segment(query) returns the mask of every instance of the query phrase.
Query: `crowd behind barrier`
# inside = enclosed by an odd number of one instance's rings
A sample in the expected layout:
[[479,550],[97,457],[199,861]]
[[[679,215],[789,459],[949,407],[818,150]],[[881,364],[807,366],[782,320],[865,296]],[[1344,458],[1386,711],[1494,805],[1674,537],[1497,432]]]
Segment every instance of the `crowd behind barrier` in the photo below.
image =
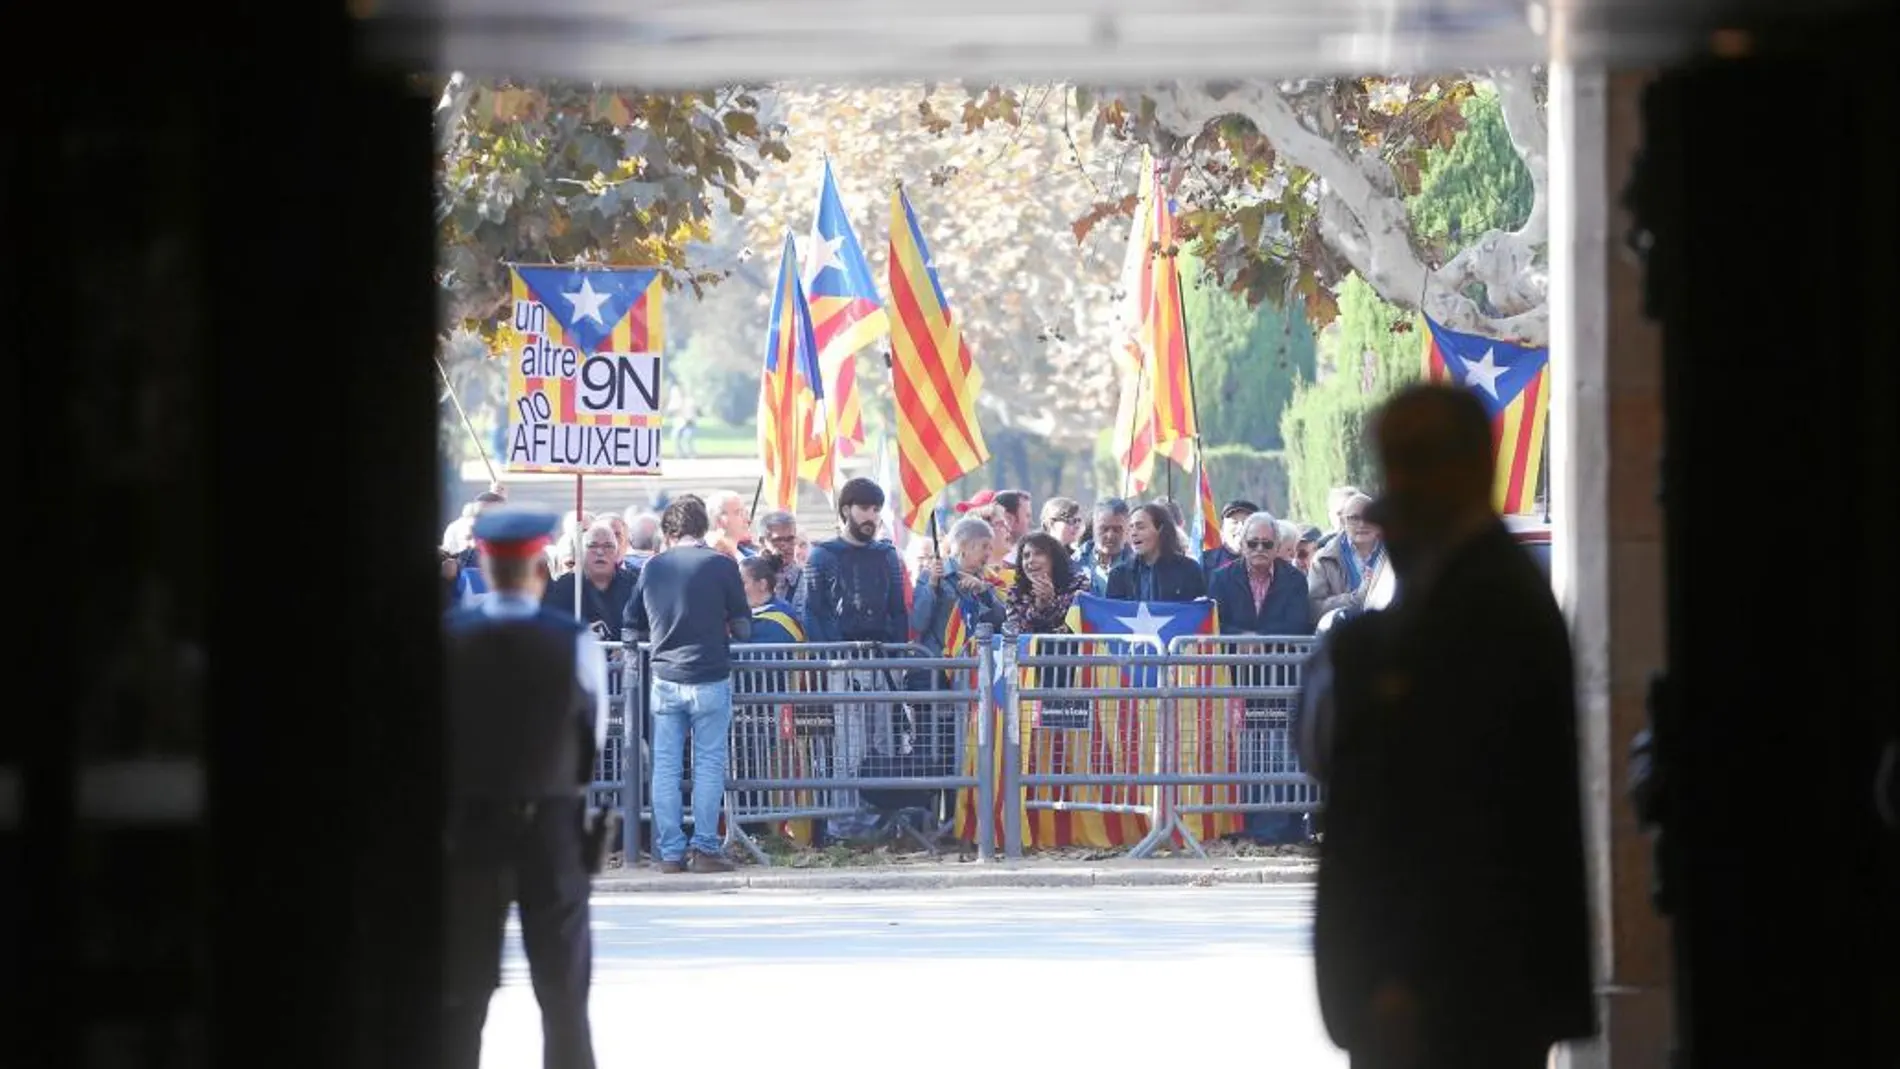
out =
[[[1317,814],[1324,799],[1293,753],[1291,720],[1304,663],[1316,643],[1312,637],[1181,635],[1168,644],[1140,635],[992,635],[982,627],[964,657],[933,656],[913,644],[820,643],[736,645],[729,768],[723,813],[725,843],[770,864],[757,838],[768,830],[806,841],[827,823],[872,809],[892,819],[890,827],[932,850],[953,842],[972,845],[980,861],[1058,846],[1118,847],[1139,858],[1171,845],[1204,857],[1203,842],[1240,833],[1248,813]],[[624,858],[638,859],[652,818],[645,650],[635,643],[608,643],[613,712],[590,792],[596,804],[617,806],[625,818]]]

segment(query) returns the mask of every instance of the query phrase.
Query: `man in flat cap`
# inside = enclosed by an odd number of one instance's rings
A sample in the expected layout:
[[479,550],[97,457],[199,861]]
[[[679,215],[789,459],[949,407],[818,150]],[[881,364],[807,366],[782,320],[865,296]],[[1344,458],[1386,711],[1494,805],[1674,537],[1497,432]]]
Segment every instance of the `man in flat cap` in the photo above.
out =
[[1221,509],[1220,516],[1222,544],[1201,554],[1202,569],[1211,582],[1213,574],[1230,564],[1243,559],[1242,546],[1243,533],[1249,519],[1261,510],[1255,503],[1241,498],[1227,502]]
[[586,795],[596,755],[604,743],[608,710],[606,661],[597,637],[572,616],[541,607],[546,577],[537,566],[558,519],[553,515],[494,507],[479,516],[473,531],[489,593],[479,604],[450,612],[445,631],[448,754],[447,889],[445,1066],[476,1069],[489,1000],[498,984],[504,923],[511,903],[519,906],[523,943],[542,1018],[545,1069],[592,1069],[594,1063],[588,1014],[591,961],[588,897],[590,878],[584,852]]

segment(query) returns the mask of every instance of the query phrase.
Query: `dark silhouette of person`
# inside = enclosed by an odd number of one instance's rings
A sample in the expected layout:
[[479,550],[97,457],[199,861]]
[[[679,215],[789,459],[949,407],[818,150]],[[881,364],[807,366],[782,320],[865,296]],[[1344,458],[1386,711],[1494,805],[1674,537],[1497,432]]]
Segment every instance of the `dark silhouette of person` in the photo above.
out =
[[1386,493],[1374,506],[1398,582],[1392,606],[1343,623],[1327,635],[1307,687],[1330,687],[1323,696],[1303,695],[1303,714],[1326,722],[1299,732],[1328,788],[1315,921],[1316,980],[1324,1024],[1357,1069],[1542,1067],[1553,1043],[1596,1033],[1572,660],[1565,622],[1538,564],[1514,542],[1491,505],[1493,466],[1490,420],[1480,401],[1463,387],[1419,384],[1394,395],[1377,416],[1372,433],[1386,473]]

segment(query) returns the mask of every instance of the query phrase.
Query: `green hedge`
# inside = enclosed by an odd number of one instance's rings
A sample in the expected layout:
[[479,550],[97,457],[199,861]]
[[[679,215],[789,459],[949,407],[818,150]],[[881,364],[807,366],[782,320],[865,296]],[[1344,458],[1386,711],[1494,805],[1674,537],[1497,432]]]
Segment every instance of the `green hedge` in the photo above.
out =
[[[1267,509],[1275,517],[1286,517],[1291,498],[1286,458],[1281,451],[1256,449],[1242,445],[1223,445],[1206,448],[1205,455],[1216,504],[1237,498],[1248,499]],[[1098,442],[1093,467],[1094,497],[1121,496],[1124,490],[1123,472],[1112,453],[1111,432],[1104,431]],[[1173,476],[1174,496],[1186,511],[1192,509],[1198,485],[1194,478],[1164,459],[1157,463],[1151,487],[1139,497],[1145,500],[1167,494],[1170,470]]]

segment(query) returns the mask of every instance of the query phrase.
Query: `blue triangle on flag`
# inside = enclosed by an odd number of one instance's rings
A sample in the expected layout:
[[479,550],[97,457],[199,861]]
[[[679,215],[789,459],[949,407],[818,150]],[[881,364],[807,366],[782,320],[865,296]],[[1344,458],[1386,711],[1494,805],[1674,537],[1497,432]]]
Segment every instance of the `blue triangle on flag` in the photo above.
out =
[[1529,348],[1498,340],[1452,330],[1426,317],[1434,348],[1439,354],[1451,379],[1472,389],[1485,405],[1489,415],[1494,418],[1501,414],[1548,364],[1548,347]]
[[517,266],[516,270],[533,296],[561,326],[564,339],[586,354],[595,354],[610,339],[613,331],[651,286],[657,274],[656,269],[533,267]]

